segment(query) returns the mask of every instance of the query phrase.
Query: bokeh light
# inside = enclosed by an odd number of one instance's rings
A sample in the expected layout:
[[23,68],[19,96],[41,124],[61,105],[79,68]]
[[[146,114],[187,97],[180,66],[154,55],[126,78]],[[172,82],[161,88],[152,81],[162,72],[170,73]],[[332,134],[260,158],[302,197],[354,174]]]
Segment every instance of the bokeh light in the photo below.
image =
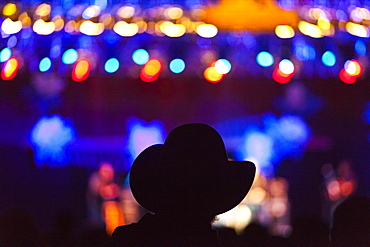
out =
[[278,25],[275,29],[275,33],[279,38],[286,39],[294,37],[295,33],[294,30],[291,26],[287,25]]
[[212,66],[207,68],[206,69],[204,72],[204,78],[209,82],[213,83],[217,83],[221,81],[223,77],[223,74],[221,74],[215,69],[216,68]]
[[144,49],[139,49],[135,51],[134,52],[132,56],[133,61],[137,64],[140,65],[144,65],[149,59],[149,53]]
[[159,59],[149,59],[142,69],[140,75],[141,80],[145,82],[151,82],[156,80],[159,76],[162,69],[163,68],[162,63]]
[[279,70],[283,73],[289,75],[293,73],[294,71],[294,64],[288,59],[284,59],[280,61],[279,66]]
[[13,79],[16,75],[18,70],[20,67],[20,62],[17,57],[12,57],[4,63],[1,73],[1,78],[4,80],[9,80]]
[[5,34],[14,34],[19,32],[22,28],[22,22],[20,21],[12,21],[9,17],[2,22],[1,29]]
[[57,115],[52,116],[44,116],[39,119],[35,124],[31,131],[30,141],[35,151],[35,158],[36,164],[40,166],[47,162],[50,165],[58,166],[63,164],[66,162],[65,149],[66,145],[70,143],[75,140],[76,132],[74,128],[68,124],[66,120]]
[[169,67],[172,72],[177,74],[183,72],[185,69],[185,65],[186,67],[184,60],[180,59],[181,58],[177,58],[175,59],[174,59],[170,62]]
[[79,59],[74,65],[74,67],[72,73],[72,79],[77,82],[83,81],[84,80],[88,78],[91,68],[91,64],[89,60],[85,59]]
[[321,59],[324,65],[330,67],[334,66],[336,62],[336,57],[334,53],[330,51],[326,51],[322,56],[322,58]]
[[365,42],[359,39],[358,39],[355,44],[355,50],[358,55],[366,55],[367,48]]
[[199,36],[206,38],[211,38],[216,36],[218,32],[218,31],[217,27],[211,24],[201,24],[196,28],[196,32],[197,32]]
[[257,56],[256,59],[258,64],[263,67],[267,67],[271,66],[274,62],[274,58],[273,57],[270,53],[265,51],[261,51]]
[[118,59],[114,58],[111,58],[107,60],[104,66],[105,71],[109,73],[113,73],[117,71],[119,69],[120,65]]
[[78,58],[78,54],[76,50],[74,49],[69,49],[65,51],[62,56],[62,60],[64,64],[72,64],[76,62]]
[[41,72],[45,72],[49,70],[51,67],[52,63],[50,59],[51,58],[46,57],[42,59],[39,64],[39,69]]
[[5,47],[5,48],[1,50],[0,55],[0,62],[4,62],[8,60],[11,57],[12,53],[11,49],[9,47]]
[[339,72],[339,77],[341,81],[347,84],[352,84],[356,82],[356,77],[354,76],[349,75],[344,68]]
[[231,67],[231,63],[227,60],[225,59],[220,59],[215,62],[214,66],[217,72],[224,75],[230,72],[232,65]]
[[358,60],[354,59],[350,60],[347,60],[345,63],[344,68],[346,72],[347,73],[351,76],[357,77],[361,76],[362,72],[362,66]]

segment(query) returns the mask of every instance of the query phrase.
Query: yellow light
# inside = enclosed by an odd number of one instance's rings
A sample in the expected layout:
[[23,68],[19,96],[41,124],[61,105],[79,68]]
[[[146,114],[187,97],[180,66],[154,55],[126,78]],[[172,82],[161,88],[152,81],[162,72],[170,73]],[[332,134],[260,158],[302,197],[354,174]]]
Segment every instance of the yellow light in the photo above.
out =
[[177,7],[171,7],[166,10],[164,14],[166,14],[164,15],[171,19],[178,19],[182,17],[183,15],[183,10],[181,8]]
[[130,24],[124,21],[119,21],[114,25],[113,30],[118,34],[122,36],[127,37],[133,36],[138,33],[139,28],[137,24],[135,23],[130,23]]
[[217,72],[216,68],[214,67],[208,67],[204,72],[204,76],[207,81],[214,83],[219,82],[223,77],[223,75]]
[[321,17],[324,17],[325,15],[324,11],[322,9],[318,8],[311,8],[309,11],[309,15],[311,19],[316,20],[317,20]]
[[139,28],[138,33],[142,33],[146,31],[148,26],[146,22],[142,19],[144,18],[138,17],[135,18],[134,17],[132,21],[137,24]]
[[100,35],[104,30],[104,24],[100,23],[95,23],[89,20],[82,22],[82,24],[80,26],[80,32],[87,35],[92,36]]
[[19,32],[22,28],[22,23],[21,21],[17,21],[13,22],[10,18],[8,18],[4,20],[1,27],[2,31],[6,34],[14,34]]
[[363,25],[354,23],[353,22],[349,22],[346,24],[346,28],[347,32],[355,36],[361,37],[365,37],[368,38],[369,36],[369,31],[367,27]]
[[31,26],[31,19],[28,15],[27,12],[22,13],[19,17],[19,21],[23,22],[22,23],[23,28]]
[[50,14],[51,10],[51,6],[48,4],[44,4],[46,3],[39,5],[36,10],[35,13],[37,15],[42,17],[47,16]]
[[321,29],[325,30],[329,30],[331,28],[331,24],[328,19],[324,18],[322,18],[320,17],[317,22],[317,24]]
[[121,7],[117,12],[117,15],[123,18],[130,18],[135,14],[135,10],[134,7],[130,6],[125,6]]
[[54,32],[55,30],[55,23],[53,22],[45,22],[44,20],[40,19],[34,23],[33,28],[34,32],[35,32],[40,35],[48,35]]
[[185,34],[186,30],[186,27],[184,25],[180,24],[175,24],[171,23],[171,24],[165,26],[162,31],[164,34],[170,37],[180,37]]
[[323,35],[322,31],[318,26],[304,21],[300,21],[298,25],[299,30],[304,34],[311,37],[315,38],[319,38],[323,37]]
[[55,31],[60,31],[62,30],[64,26],[64,22],[63,18],[60,17],[62,16],[57,15],[59,16],[55,16],[52,20],[55,24]]
[[197,32],[199,36],[206,38],[211,38],[217,35],[218,31],[217,27],[211,24],[202,24],[198,26],[197,25],[196,32]]
[[294,37],[295,33],[293,28],[291,26],[287,25],[278,25],[275,30],[276,35],[280,38],[281,38],[285,39]]
[[67,33],[72,33],[76,31],[76,28],[77,24],[74,20],[70,20],[72,21],[69,21],[66,23],[65,28],[64,28]]
[[99,16],[99,15],[101,11],[100,7],[96,5],[92,5],[88,7],[84,10],[82,17],[85,19],[89,19]]
[[3,15],[6,16],[11,16],[15,14],[17,10],[17,9],[16,5],[12,3],[9,3],[5,5],[3,9]]

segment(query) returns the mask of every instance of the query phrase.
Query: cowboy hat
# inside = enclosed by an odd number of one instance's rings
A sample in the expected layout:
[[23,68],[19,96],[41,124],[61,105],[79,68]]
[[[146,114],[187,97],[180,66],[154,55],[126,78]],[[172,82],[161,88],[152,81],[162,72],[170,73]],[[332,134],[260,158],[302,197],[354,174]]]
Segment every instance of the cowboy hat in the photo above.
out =
[[163,144],[159,144],[148,147],[138,155],[133,164],[130,173],[130,184],[133,195],[140,205],[154,213],[181,214],[199,214],[216,215],[228,211],[240,203],[246,196],[253,182],[255,174],[255,167],[252,162],[244,161],[228,161],[224,143],[218,132],[208,125],[196,123],[179,126],[171,131]]

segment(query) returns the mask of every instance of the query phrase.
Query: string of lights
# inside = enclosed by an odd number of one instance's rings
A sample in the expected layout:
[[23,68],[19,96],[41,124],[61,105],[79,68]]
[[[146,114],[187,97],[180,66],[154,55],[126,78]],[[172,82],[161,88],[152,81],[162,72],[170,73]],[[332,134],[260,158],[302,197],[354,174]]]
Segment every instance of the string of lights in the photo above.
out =
[[[59,2],[41,3],[34,1],[23,1],[2,4],[1,21],[0,61],[2,65],[1,80],[10,80],[27,70],[34,73],[56,73],[60,76],[66,76],[77,82],[86,80],[91,74],[105,76],[113,74],[123,78],[127,77],[138,78],[145,82],[152,82],[160,77],[175,76],[181,73],[199,76],[212,83],[220,82],[228,73],[241,78],[249,75],[271,79],[283,84],[295,78],[301,79],[306,77],[339,78],[346,83],[351,84],[364,75],[368,62],[366,55],[369,35],[370,14],[368,1],[301,1],[281,0],[277,2],[271,0],[259,1],[137,1],[113,2],[101,0],[76,2],[64,0]],[[261,22],[260,19],[272,14],[274,17]],[[254,13],[244,15],[247,10]]]

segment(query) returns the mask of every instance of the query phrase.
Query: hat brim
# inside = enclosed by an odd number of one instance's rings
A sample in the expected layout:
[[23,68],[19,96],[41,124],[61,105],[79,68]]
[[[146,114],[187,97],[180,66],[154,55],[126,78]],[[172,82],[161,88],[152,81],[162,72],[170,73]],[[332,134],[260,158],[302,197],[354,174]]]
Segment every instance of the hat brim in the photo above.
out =
[[[192,212],[200,214],[209,214],[216,215],[227,211],[235,207],[244,199],[253,183],[256,169],[252,162],[244,161],[223,161],[224,163],[214,176],[205,178],[205,184],[192,189],[194,191],[185,191],[177,188],[176,181],[172,180],[172,186],[166,183],[166,179],[174,174],[169,171],[167,172],[163,170],[163,163],[160,159],[165,145],[158,144],[145,149],[136,159],[133,164],[130,174],[130,184],[133,195],[140,205],[149,210],[156,213],[173,211],[180,212]],[[192,176],[186,179],[192,180]]]

